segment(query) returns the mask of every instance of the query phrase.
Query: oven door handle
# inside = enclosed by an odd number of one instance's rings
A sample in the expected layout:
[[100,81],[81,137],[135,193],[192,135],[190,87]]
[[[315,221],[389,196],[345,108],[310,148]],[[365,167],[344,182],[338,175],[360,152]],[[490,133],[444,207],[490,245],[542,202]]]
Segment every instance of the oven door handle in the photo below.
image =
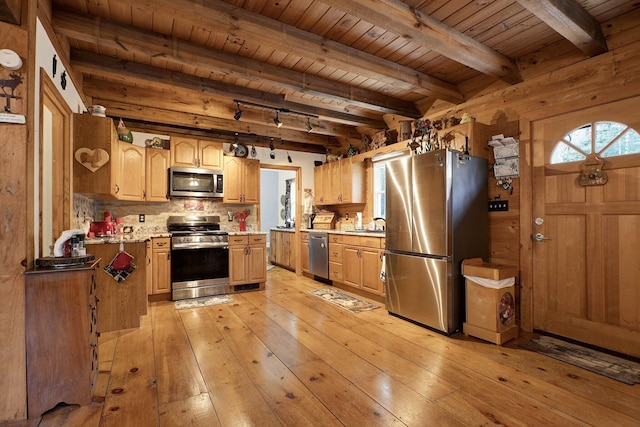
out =
[[205,245],[201,244],[203,243],[195,243],[191,244],[187,243],[183,243],[176,245],[172,246],[171,250],[180,250],[203,249],[221,249],[228,250],[228,245],[223,246],[211,245],[213,246]]

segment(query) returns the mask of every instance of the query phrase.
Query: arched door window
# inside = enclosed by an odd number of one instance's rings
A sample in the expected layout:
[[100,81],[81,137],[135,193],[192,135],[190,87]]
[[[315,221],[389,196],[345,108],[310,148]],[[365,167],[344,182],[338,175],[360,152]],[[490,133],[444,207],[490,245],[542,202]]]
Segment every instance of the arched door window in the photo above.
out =
[[615,122],[602,121],[587,124],[573,130],[558,141],[551,154],[550,164],[555,164],[582,161],[592,154],[601,158],[640,153],[640,134],[629,126]]

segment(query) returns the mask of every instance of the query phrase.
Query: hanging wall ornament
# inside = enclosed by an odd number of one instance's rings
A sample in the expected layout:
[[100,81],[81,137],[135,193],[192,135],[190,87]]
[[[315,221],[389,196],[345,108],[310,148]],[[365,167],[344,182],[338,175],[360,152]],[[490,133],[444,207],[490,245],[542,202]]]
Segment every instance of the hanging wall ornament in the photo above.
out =
[[603,171],[603,169],[605,162],[600,158],[596,156],[590,156],[580,167],[581,171],[577,179],[577,184],[584,187],[589,186],[605,185],[608,181],[607,173]]

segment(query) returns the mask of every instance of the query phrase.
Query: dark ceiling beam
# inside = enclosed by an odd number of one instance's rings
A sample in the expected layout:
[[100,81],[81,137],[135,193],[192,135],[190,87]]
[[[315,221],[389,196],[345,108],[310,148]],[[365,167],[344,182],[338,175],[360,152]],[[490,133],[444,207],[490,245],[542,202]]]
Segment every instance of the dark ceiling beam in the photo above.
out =
[[426,96],[433,96],[450,102],[459,103],[465,101],[455,85],[393,62],[375,56],[292,26],[219,0],[209,0],[205,2],[194,2],[187,0],[110,0],[117,3],[159,14],[168,14],[176,18],[192,23],[196,26],[209,29],[215,32],[222,33],[233,39],[259,39],[263,47],[289,52],[295,55],[332,67],[376,80],[384,84],[410,91]]
[[535,15],[578,48],[589,56],[599,55],[608,51],[607,43],[599,23],[594,17],[575,0],[517,0],[517,2]]
[[409,41],[420,44],[429,49],[478,71],[512,84],[522,83],[522,77],[514,61],[485,45],[455,30],[415,8],[408,5],[399,0],[378,0],[374,2],[370,0],[320,0],[321,2],[400,36]]
[[383,120],[374,119],[330,110],[287,101],[282,96],[222,82],[202,78],[155,67],[121,60],[106,56],[74,49],[70,52],[73,70],[131,84],[135,83],[145,85],[169,87],[178,87],[225,98],[230,102],[236,99],[259,104],[275,109],[286,109],[318,116],[322,120],[327,120],[353,126],[365,126],[378,129],[385,129],[386,125]]
[[190,137],[214,139],[220,142],[229,143],[239,142],[249,146],[256,145],[254,146],[269,148],[271,141],[277,149],[296,151],[320,154],[327,154],[326,148],[321,145],[309,144],[269,137],[252,134],[237,133],[212,129],[210,130],[189,128],[181,126],[149,122],[130,118],[126,120],[127,128],[134,131],[173,136],[186,136]]
[[69,38],[115,49],[124,49],[130,53],[156,58],[163,58],[170,62],[209,71],[220,75],[240,78],[259,83],[281,87],[308,95],[321,97],[345,104],[381,113],[395,114],[413,118],[421,117],[420,113],[413,103],[355,87],[276,66],[238,55],[231,54],[164,35],[123,25],[105,19],[92,17],[88,15],[54,10],[53,17],[53,25],[57,33]]

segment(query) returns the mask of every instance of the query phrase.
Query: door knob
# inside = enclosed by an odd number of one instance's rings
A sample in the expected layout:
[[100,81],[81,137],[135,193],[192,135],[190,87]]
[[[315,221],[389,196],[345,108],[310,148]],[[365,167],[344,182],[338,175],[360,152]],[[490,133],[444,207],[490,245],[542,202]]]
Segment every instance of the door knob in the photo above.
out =
[[536,233],[534,236],[535,240],[539,242],[547,240],[550,240],[550,238],[546,237],[544,234],[540,233]]

